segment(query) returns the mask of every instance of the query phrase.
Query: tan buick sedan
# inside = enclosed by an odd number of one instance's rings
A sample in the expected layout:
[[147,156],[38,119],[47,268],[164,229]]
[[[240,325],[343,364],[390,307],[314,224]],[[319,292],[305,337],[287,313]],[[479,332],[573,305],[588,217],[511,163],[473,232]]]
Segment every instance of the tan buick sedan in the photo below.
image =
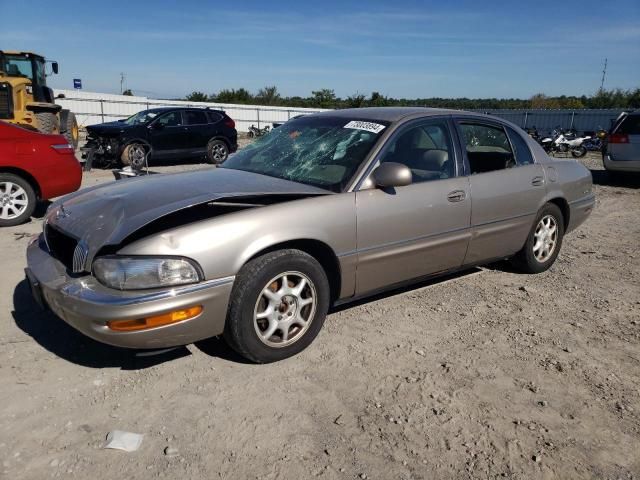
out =
[[28,246],[28,275],[35,298],[75,328],[101,342],[133,348],[157,348],[181,345],[221,334],[238,353],[255,362],[271,362],[294,355],[309,345],[320,331],[330,306],[425,278],[509,257],[524,272],[537,273],[550,268],[560,251],[563,235],[580,225],[594,208],[590,171],[572,159],[552,159],[516,125],[492,117],[456,111],[415,108],[373,108],[325,112],[291,120],[228,159],[220,168],[179,174],[146,176],[82,190],[53,204],[45,217],[44,232]]

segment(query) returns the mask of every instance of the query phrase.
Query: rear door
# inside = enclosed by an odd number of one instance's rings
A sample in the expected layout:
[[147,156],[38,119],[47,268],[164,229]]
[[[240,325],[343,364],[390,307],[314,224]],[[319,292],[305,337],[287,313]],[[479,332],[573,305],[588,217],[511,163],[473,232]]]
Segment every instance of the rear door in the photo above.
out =
[[368,188],[356,191],[358,264],[357,269],[357,294],[365,293],[400,282],[459,267],[462,263],[468,245],[471,208],[468,178],[462,175],[462,165],[451,134],[451,124],[448,118],[418,120],[400,128],[389,140],[379,156],[378,163],[387,162],[403,163],[411,169],[413,178],[412,184],[392,189]]
[[471,199],[471,238],[464,263],[473,264],[514,254],[522,248],[546,193],[544,168],[534,162],[534,158],[520,133],[499,123],[475,118],[459,118],[456,123],[465,161],[465,168],[469,175]]
[[608,147],[608,151],[613,161],[640,161],[640,114],[628,114],[614,129],[612,134],[609,139]]
[[206,152],[206,147],[208,142],[211,137],[209,134],[210,126],[206,111],[202,109],[195,109],[191,110],[185,110],[183,113],[184,121],[187,133],[187,143],[190,153],[202,153]]

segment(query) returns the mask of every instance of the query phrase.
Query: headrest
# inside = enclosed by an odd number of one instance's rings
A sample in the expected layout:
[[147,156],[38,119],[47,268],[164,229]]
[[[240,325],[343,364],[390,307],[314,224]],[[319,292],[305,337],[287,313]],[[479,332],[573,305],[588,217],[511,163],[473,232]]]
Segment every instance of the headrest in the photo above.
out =
[[423,154],[422,161],[425,169],[438,171],[442,169],[444,165],[448,160],[448,152],[445,150],[432,149],[427,151]]

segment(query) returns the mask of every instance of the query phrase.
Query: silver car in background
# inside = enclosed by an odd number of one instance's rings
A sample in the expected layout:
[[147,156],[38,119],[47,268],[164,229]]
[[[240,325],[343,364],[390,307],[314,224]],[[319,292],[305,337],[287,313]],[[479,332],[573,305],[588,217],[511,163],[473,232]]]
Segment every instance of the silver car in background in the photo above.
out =
[[292,356],[314,341],[331,306],[421,279],[509,257],[525,273],[545,272],[558,256],[564,234],[578,227],[595,207],[590,172],[575,160],[551,158],[517,126],[493,117],[457,111],[417,108],[369,108],[325,112],[293,119],[234,155],[218,169],[132,179],[86,189],[54,203],[46,215],[43,234],[29,245],[27,274],[35,297],[76,329],[102,342],[132,348],[158,348],[185,344],[221,334],[241,355],[255,362],[270,362]]
[[603,161],[605,169],[611,172],[640,172],[640,111],[633,111],[635,112],[621,114],[615,122],[607,139],[606,145],[603,155]]

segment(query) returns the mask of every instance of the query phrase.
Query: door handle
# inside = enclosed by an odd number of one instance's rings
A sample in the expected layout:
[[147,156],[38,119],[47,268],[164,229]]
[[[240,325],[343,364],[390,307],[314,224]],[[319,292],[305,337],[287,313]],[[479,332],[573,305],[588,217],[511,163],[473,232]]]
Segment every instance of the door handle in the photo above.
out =
[[544,177],[540,176],[537,176],[532,179],[531,184],[534,186],[540,186],[544,184]]
[[447,196],[447,200],[450,202],[458,202],[463,201],[466,197],[466,193],[462,190],[451,191]]

